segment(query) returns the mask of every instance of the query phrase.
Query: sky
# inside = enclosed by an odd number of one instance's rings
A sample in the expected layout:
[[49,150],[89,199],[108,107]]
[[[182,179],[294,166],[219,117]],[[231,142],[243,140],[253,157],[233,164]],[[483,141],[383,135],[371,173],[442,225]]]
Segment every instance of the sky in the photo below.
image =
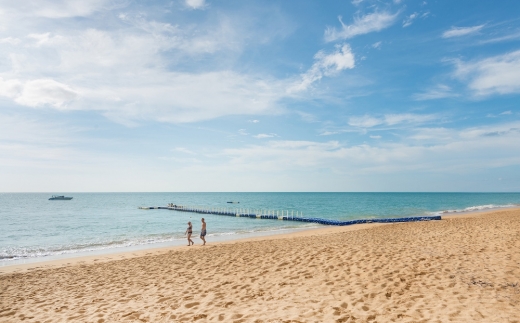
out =
[[281,0],[242,1],[192,0],[154,1],[125,0],[0,0],[0,192],[216,192],[299,191],[514,192],[520,191],[520,4],[517,0],[478,1],[472,0],[365,0],[335,1]]

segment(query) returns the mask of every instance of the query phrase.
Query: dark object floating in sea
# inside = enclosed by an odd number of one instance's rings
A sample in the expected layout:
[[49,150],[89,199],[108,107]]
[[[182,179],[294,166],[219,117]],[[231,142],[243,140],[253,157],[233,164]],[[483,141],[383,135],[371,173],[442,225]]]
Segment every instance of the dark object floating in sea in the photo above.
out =
[[74,198],[72,197],[58,196],[54,195],[50,198],[48,199],[51,200],[71,200]]
[[235,201],[228,201],[227,203],[235,204],[239,204],[241,202]]

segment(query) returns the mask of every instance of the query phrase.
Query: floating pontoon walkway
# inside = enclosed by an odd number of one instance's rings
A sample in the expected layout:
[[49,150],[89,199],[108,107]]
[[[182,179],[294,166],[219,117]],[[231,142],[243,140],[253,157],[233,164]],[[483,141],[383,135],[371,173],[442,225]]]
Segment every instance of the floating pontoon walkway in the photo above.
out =
[[296,212],[296,217],[293,211],[290,216],[288,211],[276,211],[254,210],[247,209],[225,208],[193,207],[174,205],[173,206],[161,207],[139,207],[139,209],[162,209],[203,214],[208,214],[252,218],[302,222],[315,223],[326,225],[344,226],[357,224],[370,223],[385,223],[408,222],[441,220],[441,216],[424,216],[397,218],[369,219],[364,219],[343,221],[328,219],[303,217],[300,212]]

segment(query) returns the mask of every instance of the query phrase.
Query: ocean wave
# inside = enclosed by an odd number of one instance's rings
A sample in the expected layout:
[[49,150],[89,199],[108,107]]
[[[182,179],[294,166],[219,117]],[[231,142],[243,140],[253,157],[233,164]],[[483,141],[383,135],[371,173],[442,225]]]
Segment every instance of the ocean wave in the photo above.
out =
[[487,210],[506,208],[518,207],[520,205],[516,204],[497,205],[493,204],[489,204],[485,205],[472,206],[462,209],[452,209],[433,212],[429,213],[433,215],[438,215],[454,213],[465,213],[482,211]]
[[109,249],[115,249],[156,243],[167,242],[181,239],[168,238],[162,239],[140,238],[142,239],[128,240],[118,240],[102,242],[86,243],[65,246],[49,247],[45,248],[39,247],[33,248],[29,247],[19,248],[7,248],[3,250],[0,250],[0,260],[14,260],[45,257],[80,253],[85,252],[91,252]]

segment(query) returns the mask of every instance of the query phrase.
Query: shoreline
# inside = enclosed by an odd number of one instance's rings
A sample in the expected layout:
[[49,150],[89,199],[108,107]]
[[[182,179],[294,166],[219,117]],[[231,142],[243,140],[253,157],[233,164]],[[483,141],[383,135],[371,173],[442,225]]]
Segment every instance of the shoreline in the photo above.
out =
[[[82,264],[90,264],[96,262],[103,262],[134,258],[151,255],[158,255],[174,251],[181,251],[189,249],[200,249],[213,246],[230,245],[255,241],[266,241],[327,234],[341,232],[354,231],[390,224],[386,223],[372,223],[368,224],[360,224],[340,227],[336,226],[332,226],[286,230],[292,232],[277,233],[273,234],[272,231],[267,231],[265,235],[244,237],[237,239],[233,239],[217,241],[208,241],[207,246],[202,246],[200,242],[191,247],[185,245],[186,241],[182,239],[182,245],[166,246],[149,248],[150,245],[141,245],[148,247],[143,249],[129,250],[107,249],[105,253],[76,256],[72,255],[57,259],[46,259],[42,257],[39,261],[0,266],[0,276],[7,273],[22,272],[30,270],[52,268]],[[195,239],[200,240],[196,236]]]
[[[186,238],[163,242],[110,248],[94,250],[89,250],[63,254],[24,258],[12,260],[8,260],[0,261],[0,274],[6,271],[5,269],[12,267],[26,267],[37,266],[48,263],[76,263],[84,258],[88,259],[92,258],[107,257],[117,257],[121,255],[144,254],[153,251],[181,249],[186,246]],[[260,231],[245,233],[241,233],[234,235],[229,235],[209,236],[217,239],[212,241],[212,245],[229,242],[253,239],[265,237],[285,235],[302,231],[312,230],[317,227],[308,227],[306,228],[301,228],[281,229],[265,231]],[[192,236],[192,239],[200,240],[198,236]],[[194,245],[199,247],[201,242]]]
[[[80,252],[76,254],[68,254],[51,256],[37,257],[25,259],[13,260],[14,264],[8,264],[0,266],[0,275],[8,273],[21,272],[37,269],[53,268],[72,265],[111,261],[145,256],[148,255],[158,255],[172,251],[185,250],[186,247],[184,239],[176,241],[178,244],[164,246],[152,246],[155,244],[146,244],[127,247]],[[346,226],[329,226],[309,228],[282,229],[276,231],[291,231],[289,232],[281,232],[265,231],[257,233],[243,234],[247,237],[241,237],[237,239],[219,239],[216,241],[208,241],[208,246],[214,246],[241,243],[253,241],[273,240],[320,235],[369,229],[375,227],[386,225],[397,225],[403,223],[369,223],[365,224],[358,224]],[[466,212],[456,212],[441,215],[442,221],[450,219],[465,218],[471,218],[493,213],[504,211],[520,211],[520,207],[510,207],[504,208]],[[196,243],[193,249],[202,248],[206,247]],[[220,236],[221,238],[230,236]]]

